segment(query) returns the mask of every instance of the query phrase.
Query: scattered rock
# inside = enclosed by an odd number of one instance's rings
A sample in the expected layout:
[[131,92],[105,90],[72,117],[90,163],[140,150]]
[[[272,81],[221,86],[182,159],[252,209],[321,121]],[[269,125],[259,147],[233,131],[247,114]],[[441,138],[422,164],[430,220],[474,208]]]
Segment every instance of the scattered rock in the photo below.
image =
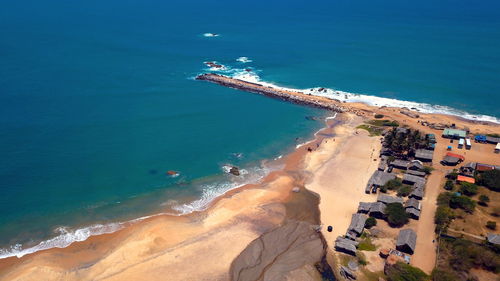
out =
[[240,174],[240,172],[238,167],[233,166],[229,171],[229,173],[234,174],[232,175],[239,176]]

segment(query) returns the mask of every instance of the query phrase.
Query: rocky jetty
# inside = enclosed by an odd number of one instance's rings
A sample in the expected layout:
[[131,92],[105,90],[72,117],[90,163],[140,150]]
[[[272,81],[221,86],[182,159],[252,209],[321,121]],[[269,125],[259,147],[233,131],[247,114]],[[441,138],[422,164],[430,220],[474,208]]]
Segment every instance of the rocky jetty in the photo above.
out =
[[343,107],[319,98],[315,98],[310,95],[305,94],[301,92],[294,92],[287,90],[263,85],[229,77],[217,74],[210,73],[206,74],[203,74],[196,77],[197,80],[203,80],[219,84],[220,85],[245,91],[261,94],[269,97],[278,99],[298,104],[303,105],[330,110],[337,112],[345,112],[346,108]]

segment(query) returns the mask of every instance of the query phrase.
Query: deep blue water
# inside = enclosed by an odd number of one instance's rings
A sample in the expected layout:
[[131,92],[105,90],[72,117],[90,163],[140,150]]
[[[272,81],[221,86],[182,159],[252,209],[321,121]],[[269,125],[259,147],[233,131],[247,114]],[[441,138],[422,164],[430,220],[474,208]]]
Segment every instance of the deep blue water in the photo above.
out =
[[[292,87],[304,88],[322,86],[346,91],[449,106],[475,114],[483,114],[499,117],[500,91],[500,4],[496,1],[273,1],[238,2],[234,1],[55,1],[2,1],[0,15],[0,245],[32,242],[55,235],[52,231],[59,226],[73,227],[132,218],[157,211],[171,200],[197,199],[207,187],[227,180],[219,167],[225,163],[234,163],[250,169],[260,166],[259,160],[272,158],[294,147],[296,137],[307,138],[323,124],[305,120],[306,115],[325,115],[321,111],[292,105],[194,80],[195,75],[204,71],[203,61],[215,60],[233,68],[253,67],[264,80]],[[181,176],[174,179],[164,176],[166,170],[181,170]],[[247,55],[253,62],[244,65],[234,60]],[[210,38],[201,36],[206,32],[216,32],[222,36]],[[239,161],[230,155],[236,151],[245,157]]]

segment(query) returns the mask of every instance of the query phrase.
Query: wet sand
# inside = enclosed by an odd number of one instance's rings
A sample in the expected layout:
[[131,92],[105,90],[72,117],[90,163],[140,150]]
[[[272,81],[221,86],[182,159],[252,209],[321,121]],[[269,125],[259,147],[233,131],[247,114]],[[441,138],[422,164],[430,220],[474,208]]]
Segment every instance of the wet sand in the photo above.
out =
[[[43,251],[20,258],[0,259],[0,280],[7,280],[192,280],[230,280],[234,261],[251,263],[252,251],[248,251],[255,243],[264,234],[272,233],[296,222],[309,223],[304,232],[317,224],[332,225],[335,230],[331,233],[322,231],[330,248],[335,237],[344,233],[359,201],[375,195],[366,195],[363,187],[378,163],[375,159],[380,148],[379,138],[367,136],[365,132],[360,131],[356,134],[356,126],[364,120],[361,116],[372,117],[374,113],[381,113],[406,125],[439,135],[439,131],[420,125],[417,120],[454,124],[470,127],[472,132],[492,133],[499,132],[499,126],[482,122],[474,123],[451,116],[437,115],[423,115],[417,119],[401,114],[399,109],[389,108],[377,108],[355,103],[349,105],[351,113],[339,114],[344,122],[333,129],[328,128],[319,133],[315,141],[303,146],[284,158],[286,164],[284,170],[271,173],[259,184],[248,185],[231,191],[218,199],[205,211],[178,217],[165,215],[152,218],[133,225],[115,233],[91,237],[86,241],[74,244],[64,249],[54,249]],[[422,219],[418,224],[417,248],[412,263],[428,272],[435,259],[434,246],[431,240],[434,231],[433,214],[440,183],[430,179],[423,205]],[[286,268],[295,275],[282,274],[290,280],[318,280],[310,257],[301,259],[306,248],[315,251],[315,259],[320,255],[316,237],[313,242],[315,246],[308,247],[307,240],[286,253],[295,253],[296,268]],[[250,272],[245,274],[276,274],[279,266],[262,266],[262,272]],[[300,193],[291,192],[294,187],[300,187]],[[319,197],[307,191],[304,186],[316,193]],[[436,161],[440,160],[439,151],[435,156]],[[314,148],[314,152],[307,152],[308,147]],[[260,254],[266,253],[265,249],[261,249]],[[491,154],[492,158],[499,155]]]

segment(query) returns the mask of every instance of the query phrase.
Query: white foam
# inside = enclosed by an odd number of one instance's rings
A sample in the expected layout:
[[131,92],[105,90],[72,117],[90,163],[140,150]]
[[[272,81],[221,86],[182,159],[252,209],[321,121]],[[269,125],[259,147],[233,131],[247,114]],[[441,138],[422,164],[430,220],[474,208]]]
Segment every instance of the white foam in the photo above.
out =
[[[201,198],[191,202],[179,205],[172,207],[174,210],[178,211],[181,215],[191,213],[197,211],[201,211],[205,210],[209,207],[211,202],[215,199],[221,196],[229,191],[240,187],[250,183],[256,183],[263,179],[272,169],[265,167],[256,167],[249,170],[243,169],[240,170],[240,177],[233,177],[240,180],[233,182],[227,181],[227,182],[207,184],[202,187],[202,194]],[[225,165],[225,166],[227,170],[228,165]]]
[[83,241],[87,239],[91,236],[105,234],[115,232],[123,227],[123,223],[111,223],[109,224],[98,224],[74,230],[69,230],[64,227],[59,227],[57,230],[60,234],[54,238],[40,242],[38,245],[24,249],[23,249],[21,244],[17,244],[7,249],[0,249],[0,259],[17,256],[19,258],[25,255],[53,248],[64,248],[75,242]]
[[218,37],[221,35],[214,33],[204,33],[203,36],[206,37]]
[[245,81],[279,89],[326,97],[332,99],[348,102],[358,102],[380,107],[383,106],[405,108],[413,108],[422,113],[432,113],[452,115],[471,120],[483,121],[487,121],[500,124],[500,119],[492,116],[472,114],[467,112],[450,107],[441,105],[434,105],[388,98],[364,94],[353,93],[326,88],[297,89],[278,86],[272,83],[262,81],[258,75],[254,72],[249,72],[239,69],[241,70],[230,70],[233,74],[231,77]]
[[243,56],[238,58],[235,60],[243,63],[248,63],[253,61],[247,57]]

